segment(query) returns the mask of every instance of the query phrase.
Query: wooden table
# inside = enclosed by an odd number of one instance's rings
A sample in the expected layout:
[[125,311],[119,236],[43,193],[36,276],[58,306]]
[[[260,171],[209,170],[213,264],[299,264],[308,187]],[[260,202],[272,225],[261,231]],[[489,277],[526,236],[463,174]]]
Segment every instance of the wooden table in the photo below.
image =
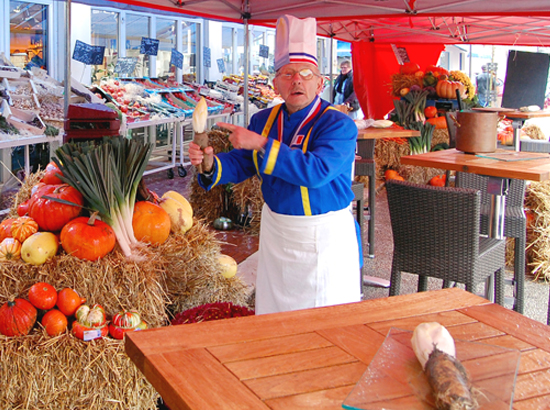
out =
[[[376,168],[374,152],[376,140],[388,138],[407,138],[420,136],[420,132],[413,130],[407,130],[392,128],[371,128],[359,130],[357,140],[357,153],[362,159],[356,160],[355,175],[368,176],[368,203],[369,211],[368,234],[368,254],[370,258],[374,258],[375,212],[376,178]],[[378,286],[389,287],[389,283],[383,281],[379,281],[376,277],[368,280],[372,283]]]
[[[545,153],[518,152],[499,149],[495,153],[474,155],[465,153],[454,149],[400,157],[401,164],[438,168],[455,171],[466,172],[482,175],[489,177],[488,193],[492,195],[492,203],[489,234],[496,238],[503,239],[504,226],[505,196],[510,179],[519,179],[535,181],[544,181],[550,179],[550,156]],[[498,157],[508,160],[492,159]],[[521,159],[532,158],[527,160]]]
[[515,390],[514,410],[550,409],[550,327],[457,288],[452,288],[328,307],[175,326],[127,333],[125,341],[126,352],[172,410],[186,409],[209,410],[233,409],[237,410],[254,409],[341,409],[341,405],[363,374],[392,326],[412,331],[420,322],[436,321],[447,327],[455,339],[481,342],[520,350],[522,354]]
[[550,110],[530,111],[521,111],[513,109],[504,108],[500,107],[486,107],[484,108],[474,108],[474,110],[481,111],[496,112],[505,116],[512,120],[513,133],[514,139],[514,147],[515,151],[520,151],[520,131],[523,126],[524,122],[529,119],[535,118],[539,118],[550,117]]

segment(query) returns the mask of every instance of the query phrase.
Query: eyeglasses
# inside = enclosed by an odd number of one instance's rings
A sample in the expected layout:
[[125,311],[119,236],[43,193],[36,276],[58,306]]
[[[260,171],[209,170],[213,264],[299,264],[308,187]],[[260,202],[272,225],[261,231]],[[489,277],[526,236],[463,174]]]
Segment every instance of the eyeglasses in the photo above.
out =
[[277,74],[277,77],[279,77],[285,80],[290,80],[295,77],[296,73],[298,73],[303,80],[310,80],[314,77],[319,75],[314,73],[311,69],[307,68],[297,71],[286,70],[282,72]]

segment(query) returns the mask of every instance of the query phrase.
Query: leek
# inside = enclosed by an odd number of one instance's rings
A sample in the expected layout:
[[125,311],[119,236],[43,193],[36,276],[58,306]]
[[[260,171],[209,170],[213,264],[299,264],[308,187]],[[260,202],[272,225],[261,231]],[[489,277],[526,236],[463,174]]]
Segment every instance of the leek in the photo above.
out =
[[110,225],[115,233],[118,243],[125,256],[132,256],[132,251],[138,243],[133,233],[132,220],[134,206],[139,184],[149,160],[153,144],[142,144],[120,136],[111,138],[105,138],[101,143],[96,145],[90,142],[69,143],[61,145],[56,151],[56,157],[52,158],[64,175],[59,177],[65,182],[75,188],[82,194],[90,209],[97,212],[103,221]]
[[420,154],[430,152],[431,148],[433,132],[435,128],[433,124],[426,122],[425,124],[419,121],[410,123],[408,129],[420,131],[421,136],[417,137],[412,137],[408,139],[410,147],[411,155]]

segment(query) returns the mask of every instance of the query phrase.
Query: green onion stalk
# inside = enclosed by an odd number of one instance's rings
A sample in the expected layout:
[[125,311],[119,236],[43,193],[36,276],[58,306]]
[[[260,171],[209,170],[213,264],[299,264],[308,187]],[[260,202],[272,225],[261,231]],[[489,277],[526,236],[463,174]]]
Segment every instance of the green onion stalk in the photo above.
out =
[[420,131],[421,136],[417,137],[412,137],[408,139],[410,148],[411,155],[420,154],[430,152],[431,148],[433,132],[435,128],[431,123],[418,121],[419,122],[411,122],[408,127],[408,129]]
[[63,174],[60,178],[80,192],[91,210],[98,213],[102,221],[106,222],[114,231],[119,245],[125,256],[129,257],[133,255],[133,249],[139,243],[134,236],[132,224],[133,211],[139,184],[151,155],[152,144],[144,144],[119,136],[120,137],[104,138],[100,144],[89,142],[65,143],[56,150],[56,157],[52,158]]

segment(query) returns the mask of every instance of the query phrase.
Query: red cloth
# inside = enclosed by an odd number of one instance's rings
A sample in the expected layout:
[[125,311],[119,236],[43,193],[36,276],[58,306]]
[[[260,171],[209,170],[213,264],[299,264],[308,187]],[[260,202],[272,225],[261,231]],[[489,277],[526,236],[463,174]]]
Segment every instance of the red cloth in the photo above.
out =
[[[394,108],[393,102],[394,98],[391,93],[391,75],[399,72],[399,65],[390,44],[371,42],[355,42],[351,44],[352,55],[354,90],[366,119],[381,119]],[[422,71],[426,66],[437,64],[439,57],[445,46],[441,44],[424,44],[396,44],[396,46],[405,48],[411,62],[418,63]]]

